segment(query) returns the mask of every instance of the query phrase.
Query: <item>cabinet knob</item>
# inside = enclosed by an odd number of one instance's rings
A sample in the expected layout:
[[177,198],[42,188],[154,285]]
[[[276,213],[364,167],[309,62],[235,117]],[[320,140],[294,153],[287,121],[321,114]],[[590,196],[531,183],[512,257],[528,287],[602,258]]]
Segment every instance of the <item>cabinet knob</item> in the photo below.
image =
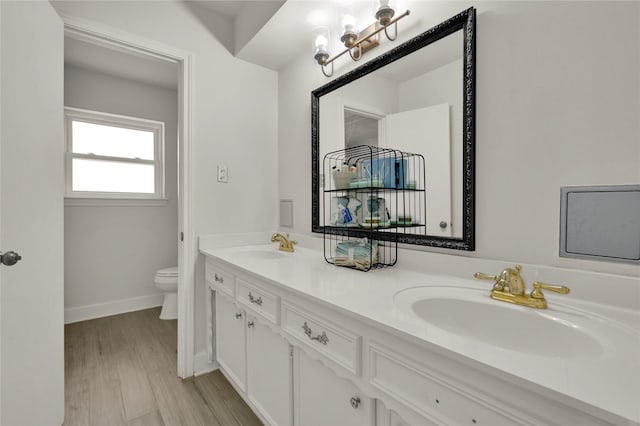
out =
[[357,396],[350,398],[350,403],[352,407],[352,408],[357,409],[359,406],[361,402],[361,399]]
[[247,327],[250,328],[254,327],[255,325],[254,321],[250,321],[247,323]]
[[238,319],[242,318],[242,313],[240,312],[235,314],[235,318]]
[[218,275],[219,274],[215,274],[214,277],[214,279],[216,282],[223,283],[224,281],[223,277]]

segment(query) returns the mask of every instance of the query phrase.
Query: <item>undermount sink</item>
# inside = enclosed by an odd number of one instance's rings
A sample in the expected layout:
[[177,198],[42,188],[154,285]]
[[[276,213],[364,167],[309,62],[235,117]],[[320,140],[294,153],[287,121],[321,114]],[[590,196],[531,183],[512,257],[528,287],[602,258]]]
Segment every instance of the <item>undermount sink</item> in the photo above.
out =
[[262,248],[257,249],[257,248],[246,250],[240,250],[234,253],[234,256],[241,258],[247,259],[270,260],[275,260],[284,258],[292,254],[278,251],[277,246],[269,245],[271,246],[265,246],[263,250]]
[[461,287],[426,286],[406,289],[395,294],[394,301],[397,307],[404,313],[410,312],[410,316],[442,331],[509,350],[550,357],[577,358],[601,356],[611,345],[609,337],[617,335],[624,339],[626,333],[615,325],[609,324],[601,318],[566,306],[554,306],[544,310],[519,306],[491,299],[487,290]]

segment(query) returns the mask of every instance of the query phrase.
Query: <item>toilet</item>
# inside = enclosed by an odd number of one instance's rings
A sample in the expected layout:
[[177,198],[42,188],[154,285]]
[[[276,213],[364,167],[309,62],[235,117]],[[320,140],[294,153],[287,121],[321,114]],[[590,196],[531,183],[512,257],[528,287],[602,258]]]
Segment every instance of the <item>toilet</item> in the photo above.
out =
[[155,276],[154,281],[158,289],[162,290],[165,294],[161,312],[159,319],[168,320],[177,319],[177,294],[178,272],[178,267],[172,267],[168,268],[157,270]]

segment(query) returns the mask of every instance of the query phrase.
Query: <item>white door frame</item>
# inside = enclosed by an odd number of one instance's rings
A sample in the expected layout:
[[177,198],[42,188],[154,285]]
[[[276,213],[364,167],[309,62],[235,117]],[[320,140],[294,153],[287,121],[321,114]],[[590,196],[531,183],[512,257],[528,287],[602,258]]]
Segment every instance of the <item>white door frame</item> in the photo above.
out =
[[[0,55],[0,100],[2,97],[2,86],[1,82],[2,74],[2,55]],[[2,418],[2,392],[1,379],[0,382],[0,422]],[[1,105],[1,101],[0,103],[0,130],[2,127],[2,120]],[[1,296],[2,292],[1,281],[1,271],[0,274],[0,308],[1,306]],[[0,366],[2,365],[1,360],[1,343],[2,339],[0,337]],[[0,24],[1,26],[2,14],[2,8],[0,4]],[[1,32],[0,30],[0,47],[2,41]],[[0,198],[0,213],[1,211],[1,196]],[[0,147],[2,142],[0,135]],[[2,250],[2,246],[0,244],[0,251]],[[0,159],[0,165],[1,163],[1,157]],[[0,319],[1,317],[1,311],[0,313]],[[1,329],[1,323],[0,325],[0,331]]]
[[62,15],[65,28],[65,35],[71,35],[76,38],[121,51],[177,63],[179,68],[178,83],[178,213],[179,220],[178,229],[184,237],[178,248],[178,312],[177,375],[183,379],[194,375],[194,301],[196,241],[193,229],[192,218],[193,160],[192,123],[193,112],[192,99],[192,67],[193,57],[192,53],[169,46],[91,21],[69,16]]

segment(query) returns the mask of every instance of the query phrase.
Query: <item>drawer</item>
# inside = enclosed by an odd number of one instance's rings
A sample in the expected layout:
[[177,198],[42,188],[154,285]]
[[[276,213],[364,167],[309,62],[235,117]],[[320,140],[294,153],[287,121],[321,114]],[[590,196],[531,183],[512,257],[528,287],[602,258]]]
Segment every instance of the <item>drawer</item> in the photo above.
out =
[[246,307],[267,320],[275,324],[279,323],[279,305],[280,297],[273,294],[246,281],[237,278],[236,285],[236,297],[237,301]]
[[233,298],[234,296],[234,278],[233,274],[220,267],[215,263],[209,259],[207,259],[205,265],[205,280],[210,283],[217,289],[225,293]]
[[370,368],[370,383],[375,387],[430,421],[437,424],[502,425],[532,424],[530,422],[488,401],[480,399],[471,391],[467,391],[461,386],[457,386],[438,377],[422,366],[418,365],[391,351],[371,342],[369,346]]
[[338,326],[287,301],[283,301],[282,307],[283,311],[282,326],[283,330],[293,337],[311,346],[314,350],[343,367],[351,373],[356,375],[360,374],[361,337],[346,329]]

